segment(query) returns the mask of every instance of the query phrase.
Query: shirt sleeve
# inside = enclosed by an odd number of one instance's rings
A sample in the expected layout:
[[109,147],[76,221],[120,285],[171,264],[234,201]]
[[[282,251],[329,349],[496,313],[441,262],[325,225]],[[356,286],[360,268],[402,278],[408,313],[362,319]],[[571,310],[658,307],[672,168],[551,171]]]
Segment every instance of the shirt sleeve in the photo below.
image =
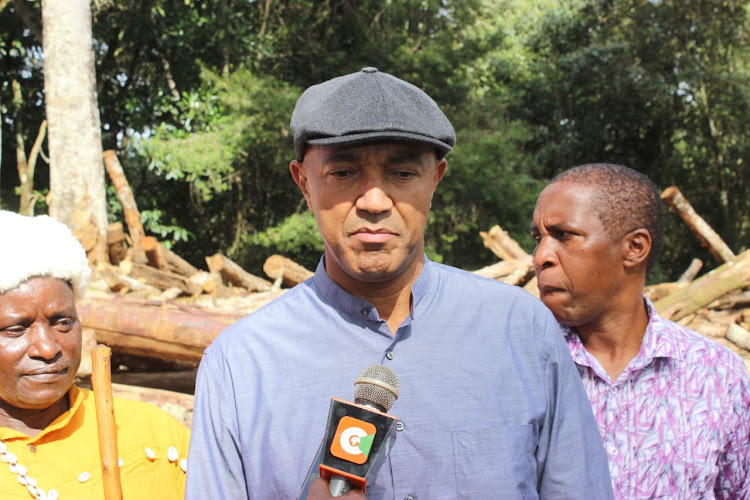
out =
[[549,315],[541,326],[547,346],[542,361],[546,371],[548,410],[540,434],[537,452],[538,489],[541,499],[574,499],[585,498],[608,499],[614,498],[607,458],[593,412],[579,375],[568,350],[557,322]]
[[718,465],[719,471],[714,490],[717,499],[745,499],[750,498],[750,385],[744,364],[738,359],[736,363],[731,364],[728,369],[729,373],[740,373],[734,382],[729,384],[729,397],[730,409],[726,412],[725,429],[728,437],[724,451],[720,456]]
[[202,359],[197,376],[192,430],[190,444],[185,500],[198,500],[228,498],[237,499],[249,499],[241,455],[241,448],[238,431],[237,413],[231,395],[231,382],[228,374],[219,372],[216,368],[217,363],[216,354],[209,349]]

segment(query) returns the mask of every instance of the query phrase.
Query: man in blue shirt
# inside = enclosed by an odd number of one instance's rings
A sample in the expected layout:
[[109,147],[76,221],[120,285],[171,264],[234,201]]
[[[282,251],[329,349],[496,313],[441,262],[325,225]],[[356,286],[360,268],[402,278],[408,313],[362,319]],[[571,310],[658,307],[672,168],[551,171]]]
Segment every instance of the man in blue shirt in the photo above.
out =
[[[433,195],[447,167],[445,156],[456,142],[452,126],[435,102],[418,88],[374,68],[339,77],[307,89],[297,103],[291,120],[296,156],[290,171],[314,214],[326,248],[314,276],[223,332],[206,351],[198,375],[187,484],[187,499],[264,499],[295,498],[323,436],[331,396],[351,401],[355,378],[365,366],[378,363],[391,367],[400,379],[400,396],[388,413],[399,417],[397,438],[382,468],[367,482],[367,498],[412,500],[526,498],[612,498],[607,460],[590,406],[556,320],[540,302],[522,290],[430,261],[425,255],[423,233]],[[330,498],[324,479],[315,479],[308,498]],[[346,497],[364,499],[362,492],[352,491]]]

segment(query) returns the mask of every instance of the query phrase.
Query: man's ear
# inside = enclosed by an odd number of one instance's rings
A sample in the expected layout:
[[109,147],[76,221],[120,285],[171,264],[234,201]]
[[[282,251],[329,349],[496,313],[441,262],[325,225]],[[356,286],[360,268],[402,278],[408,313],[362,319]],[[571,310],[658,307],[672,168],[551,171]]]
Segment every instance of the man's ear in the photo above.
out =
[[624,264],[626,268],[634,268],[645,263],[650,253],[652,246],[652,241],[650,233],[646,228],[638,228],[627,233],[623,238],[623,244],[626,245],[624,259]]
[[295,182],[299,187],[306,200],[309,209],[314,210],[310,199],[308,185],[308,181],[303,163],[296,160],[293,160],[290,164],[290,171]]

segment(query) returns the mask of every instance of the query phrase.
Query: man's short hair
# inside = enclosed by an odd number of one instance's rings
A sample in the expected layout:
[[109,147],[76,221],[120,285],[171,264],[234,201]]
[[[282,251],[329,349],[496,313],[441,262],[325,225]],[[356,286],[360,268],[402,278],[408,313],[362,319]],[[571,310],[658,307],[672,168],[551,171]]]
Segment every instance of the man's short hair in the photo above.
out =
[[653,243],[646,262],[646,273],[650,271],[657,262],[662,247],[664,226],[663,205],[659,191],[652,181],[642,173],[621,165],[602,163],[593,163],[578,166],[563,172],[553,178],[550,184],[563,181],[596,188],[593,209],[613,239],[621,237],[631,231],[640,228],[648,229]]

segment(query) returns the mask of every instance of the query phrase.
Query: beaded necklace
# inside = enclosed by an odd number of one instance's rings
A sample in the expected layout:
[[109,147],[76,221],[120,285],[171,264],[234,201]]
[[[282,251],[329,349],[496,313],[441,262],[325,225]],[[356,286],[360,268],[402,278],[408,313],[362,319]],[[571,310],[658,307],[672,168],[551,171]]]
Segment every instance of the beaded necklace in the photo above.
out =
[[12,452],[8,451],[6,444],[0,439],[0,461],[8,464],[10,472],[18,476],[18,481],[22,486],[26,487],[33,497],[38,500],[58,500],[58,495],[56,490],[52,489],[47,493],[37,485],[37,481],[33,477],[27,476],[27,468],[17,462],[17,458]]

